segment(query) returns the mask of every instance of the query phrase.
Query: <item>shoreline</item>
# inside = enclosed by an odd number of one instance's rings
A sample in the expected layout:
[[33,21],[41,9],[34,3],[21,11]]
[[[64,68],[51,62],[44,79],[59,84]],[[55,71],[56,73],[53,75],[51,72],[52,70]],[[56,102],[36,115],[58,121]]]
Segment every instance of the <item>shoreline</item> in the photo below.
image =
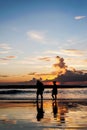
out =
[[[6,99],[0,100],[0,103],[36,103],[36,99],[31,98],[33,99]],[[72,102],[77,103],[87,103],[87,99],[55,99],[57,100],[56,101],[60,102],[61,102],[70,103],[68,102],[74,103]],[[43,99],[43,101],[55,101],[54,99],[50,99],[46,98],[48,99]],[[40,101],[40,99],[37,100]]]

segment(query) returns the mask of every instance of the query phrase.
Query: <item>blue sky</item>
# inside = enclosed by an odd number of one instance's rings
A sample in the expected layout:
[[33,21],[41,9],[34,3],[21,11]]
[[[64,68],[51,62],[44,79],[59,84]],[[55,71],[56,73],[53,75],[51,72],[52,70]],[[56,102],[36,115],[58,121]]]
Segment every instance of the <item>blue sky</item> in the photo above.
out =
[[39,75],[44,73],[48,75],[46,78],[52,78],[52,74],[51,77],[50,77],[50,73],[54,72],[53,64],[56,62],[55,57],[58,56],[61,58],[63,57],[65,62],[69,69],[71,68],[75,68],[77,70],[87,70],[87,47],[86,49],[87,43],[87,0],[0,0],[0,72],[1,81],[7,81],[12,80],[13,82],[12,78],[14,78],[14,81],[18,80],[26,80],[31,79],[31,78],[36,76],[37,78],[37,75],[30,75],[30,73],[39,74]]

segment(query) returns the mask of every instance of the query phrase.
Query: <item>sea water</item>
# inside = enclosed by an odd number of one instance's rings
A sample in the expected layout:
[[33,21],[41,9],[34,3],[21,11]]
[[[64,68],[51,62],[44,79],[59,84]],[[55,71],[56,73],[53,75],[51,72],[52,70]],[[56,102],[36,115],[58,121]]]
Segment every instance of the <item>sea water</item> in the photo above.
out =
[[[6,99],[10,100],[13,99],[19,100],[18,99],[22,100],[23,98],[23,100],[32,99],[36,99],[36,89],[0,89],[0,100],[5,100],[3,99],[7,100]],[[58,89],[58,91],[57,98],[60,99],[87,99],[87,88],[79,88],[81,89],[77,88],[72,88],[74,89],[70,88],[72,89],[68,88],[70,89],[65,88],[67,89]],[[50,99],[52,98],[51,94],[52,96],[52,89],[45,89],[43,94],[43,98],[46,99]]]
[[[84,89],[58,89],[58,93],[57,97],[59,100],[49,100],[49,99],[52,99],[51,93],[52,91],[52,89],[45,89],[43,95],[44,99],[48,99],[48,100],[45,100],[43,100],[43,104],[41,108],[40,108],[41,104],[41,101],[35,102],[34,103],[31,99],[36,99],[36,89],[0,89],[0,130],[9,130],[7,129],[16,130],[55,130],[53,129],[58,130],[87,130],[87,88],[82,88]],[[40,109],[43,109],[43,116],[41,116],[41,111]],[[37,116],[39,114],[40,119],[38,122]],[[64,100],[60,100],[60,99],[66,99]],[[76,99],[78,100],[73,100],[71,99]],[[18,101],[14,103],[15,100]],[[29,100],[30,100],[32,101],[30,103]],[[19,103],[19,99],[21,102]],[[71,100],[66,100],[68,99],[70,99]],[[11,102],[9,101],[10,99],[11,101]],[[40,110],[40,114],[39,111],[39,109]],[[82,101],[80,100],[83,99]],[[26,103],[27,100],[28,102]],[[5,99],[5,103],[4,101]]]

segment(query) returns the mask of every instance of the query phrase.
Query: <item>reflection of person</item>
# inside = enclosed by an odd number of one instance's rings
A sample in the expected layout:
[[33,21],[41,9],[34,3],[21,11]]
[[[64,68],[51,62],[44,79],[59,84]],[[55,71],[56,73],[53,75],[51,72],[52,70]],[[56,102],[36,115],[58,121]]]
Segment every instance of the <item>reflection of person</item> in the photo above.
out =
[[56,81],[53,81],[53,87],[52,94],[52,98],[55,99],[57,98],[57,88]]
[[56,101],[58,100],[53,100],[52,105],[53,114],[54,120],[55,118],[58,122],[58,126],[60,123],[60,125],[65,124],[65,113],[69,112],[68,111],[68,109],[66,105],[66,104],[59,102]]
[[57,118],[58,106],[56,100],[52,103],[52,105],[54,117],[55,118]]
[[65,113],[69,112],[68,111],[68,109],[66,105],[66,104],[60,102],[58,105],[59,111],[59,122],[62,123],[60,124],[65,123]]
[[65,123],[65,115],[64,111],[61,111],[60,114],[60,123]]
[[41,100],[40,104],[37,100],[37,121],[40,121],[44,116],[43,104],[43,100]]
[[42,99],[43,99],[43,95],[44,87],[43,83],[41,81],[37,80],[37,85],[36,83],[37,87],[37,101],[40,94],[41,98]]

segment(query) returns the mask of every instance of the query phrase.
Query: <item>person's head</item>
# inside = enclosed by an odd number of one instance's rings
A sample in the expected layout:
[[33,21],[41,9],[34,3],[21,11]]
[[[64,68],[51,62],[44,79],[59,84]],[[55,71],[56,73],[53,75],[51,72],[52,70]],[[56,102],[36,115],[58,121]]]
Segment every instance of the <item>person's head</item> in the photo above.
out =
[[56,81],[53,81],[53,84],[56,84]]
[[39,81],[41,80],[37,80],[37,83],[41,82]]

